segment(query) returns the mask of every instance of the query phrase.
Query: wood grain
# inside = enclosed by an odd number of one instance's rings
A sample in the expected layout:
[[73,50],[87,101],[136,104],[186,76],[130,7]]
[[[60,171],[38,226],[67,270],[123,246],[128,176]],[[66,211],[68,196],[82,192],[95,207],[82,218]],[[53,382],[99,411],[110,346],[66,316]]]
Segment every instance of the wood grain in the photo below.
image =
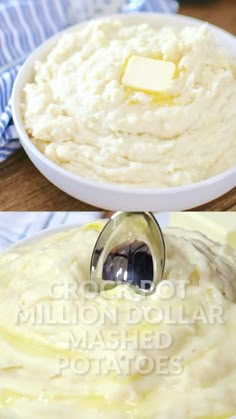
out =
[[[72,198],[47,181],[33,165],[22,149],[6,162],[0,164],[0,211],[82,211],[95,210],[96,208]],[[221,0],[209,2],[200,2],[198,3],[185,0],[180,8],[180,13],[205,20],[217,25],[235,34],[236,32],[236,0]],[[214,201],[197,209],[203,211],[236,211],[236,187],[234,190]]]

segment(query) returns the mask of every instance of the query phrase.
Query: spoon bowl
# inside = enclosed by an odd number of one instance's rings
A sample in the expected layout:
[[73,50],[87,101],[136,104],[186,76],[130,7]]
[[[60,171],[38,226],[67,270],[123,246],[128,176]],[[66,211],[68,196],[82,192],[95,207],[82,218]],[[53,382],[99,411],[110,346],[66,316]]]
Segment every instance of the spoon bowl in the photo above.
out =
[[117,212],[111,218],[105,226],[97,239],[92,256],[90,269],[91,283],[97,282],[99,290],[110,289],[122,284],[127,284],[134,288],[137,293],[144,295],[151,295],[155,290],[163,275],[165,262],[165,247],[163,235],[159,225],[154,216],[148,212]]

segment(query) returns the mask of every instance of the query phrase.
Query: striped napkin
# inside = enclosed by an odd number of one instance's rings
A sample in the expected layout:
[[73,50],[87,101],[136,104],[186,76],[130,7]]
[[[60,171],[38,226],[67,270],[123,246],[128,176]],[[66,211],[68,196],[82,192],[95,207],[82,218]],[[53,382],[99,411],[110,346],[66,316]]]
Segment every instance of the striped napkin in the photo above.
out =
[[[64,225],[82,225],[95,220],[103,218],[104,214],[103,212],[0,212],[0,252],[21,240],[31,236],[43,230],[55,228]],[[161,227],[167,226],[169,221],[169,213],[162,213],[156,215]]]
[[57,227],[64,225],[82,225],[103,217],[103,213],[99,212],[0,212],[0,252],[12,245],[25,238],[33,235],[40,231]]
[[11,111],[11,92],[15,78],[22,64],[30,52],[51,36],[70,25],[85,19],[89,19],[101,15],[106,15],[118,12],[149,11],[168,13],[175,13],[178,8],[177,1],[173,0],[0,0],[0,163],[5,160],[20,147],[17,133],[12,120]]

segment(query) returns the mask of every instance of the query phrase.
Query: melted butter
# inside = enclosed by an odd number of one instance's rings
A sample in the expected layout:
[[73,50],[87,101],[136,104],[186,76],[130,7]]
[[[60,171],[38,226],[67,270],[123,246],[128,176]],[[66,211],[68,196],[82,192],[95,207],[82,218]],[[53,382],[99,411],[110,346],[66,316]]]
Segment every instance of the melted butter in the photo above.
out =
[[0,408],[14,405],[16,401],[23,398],[32,401],[37,401],[41,400],[50,401],[68,401],[68,400],[76,402],[77,406],[82,408],[83,407],[92,406],[97,409],[104,411],[122,410],[122,412],[133,413],[136,411],[135,407],[126,402],[116,401],[108,401],[101,396],[93,395],[77,395],[49,393],[50,394],[31,395],[13,391],[8,389],[0,390]]
[[[43,399],[49,401],[59,401],[70,400],[76,402],[76,405],[81,408],[90,405],[97,409],[104,411],[112,411],[116,410],[131,414],[137,413],[135,407],[125,402],[117,401],[108,402],[107,400],[100,396],[92,395],[82,395],[78,396],[68,395],[58,393],[58,394],[49,393],[44,395]],[[32,401],[42,400],[42,395],[36,396],[31,395],[17,392],[7,389],[0,390],[0,408],[9,406],[13,405],[18,400],[22,398]],[[194,419],[228,419],[236,414],[235,412],[217,416],[211,415],[197,417]],[[145,394],[143,394],[142,399],[145,399]]]
[[53,347],[47,344],[33,339],[29,337],[16,334],[7,329],[0,325],[0,335],[8,342],[14,347],[35,357],[55,358],[55,355],[65,356],[71,359],[78,357],[78,353],[80,356],[84,356],[84,358],[89,358],[81,351],[74,351],[64,350],[59,348]]
[[[167,95],[163,93],[154,93],[150,91],[144,89],[140,89],[124,87],[127,93],[127,97],[129,97],[131,93],[135,91],[137,92],[141,92],[145,94],[150,96],[152,99],[152,103],[155,105],[162,106],[166,105],[169,106],[173,106],[176,104],[176,100],[178,96],[171,95]],[[136,100],[131,100],[127,102],[131,105],[137,105],[139,102]]]
[[[128,99],[133,92],[140,92],[145,94],[152,98],[152,104],[158,106],[172,106],[176,105],[179,95],[168,95],[164,93],[160,92],[154,92],[147,90],[143,89],[139,89],[127,87],[123,86],[125,91]],[[122,66],[121,65],[120,82],[121,82],[126,70],[128,63],[130,59],[133,54],[129,54],[125,60]],[[173,61],[176,66],[176,69],[173,78],[174,80],[179,79],[180,73],[184,71],[179,69],[179,61]],[[146,57],[158,60],[164,60],[162,53],[158,54],[149,55]],[[132,99],[127,101],[129,105],[134,106],[140,103],[136,100]]]
[[218,415],[216,416],[212,415],[197,417],[194,419],[228,419],[235,415],[236,411],[235,413],[230,413],[222,415]]
[[100,220],[100,221],[91,222],[82,227],[81,228],[82,231],[85,231],[94,230],[100,233],[102,230],[106,222],[105,220],[103,221]]
[[2,390],[0,390],[0,408],[3,407],[5,407],[14,404],[18,399],[22,398],[22,394],[17,392],[11,391],[13,390],[4,389]]

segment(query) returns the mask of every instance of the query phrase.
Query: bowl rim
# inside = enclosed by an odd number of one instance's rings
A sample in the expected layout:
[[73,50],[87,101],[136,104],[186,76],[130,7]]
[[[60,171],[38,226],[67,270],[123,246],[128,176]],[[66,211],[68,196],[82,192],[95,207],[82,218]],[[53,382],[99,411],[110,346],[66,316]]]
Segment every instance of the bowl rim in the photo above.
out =
[[25,247],[29,246],[41,241],[42,240],[47,237],[54,234],[61,233],[78,228],[78,229],[82,227],[88,223],[72,223],[70,224],[61,224],[54,227],[50,227],[45,229],[33,232],[28,236],[22,238],[11,244],[0,252],[0,256],[5,255],[3,254],[19,249],[17,248]]
[[236,165],[216,175],[197,182],[171,187],[135,187],[131,185],[106,182],[86,178],[76,174],[66,169],[55,163],[43,154],[34,144],[30,139],[24,127],[23,121],[20,109],[20,95],[22,90],[20,87],[25,71],[30,69],[33,70],[33,65],[39,53],[45,51],[50,47],[52,47],[61,36],[84,26],[93,21],[116,18],[126,21],[130,18],[133,19],[145,18],[143,23],[147,23],[152,19],[156,18],[160,21],[171,20],[185,24],[191,24],[191,26],[199,26],[207,23],[209,28],[219,35],[230,37],[235,41],[235,36],[221,28],[199,19],[183,15],[140,12],[129,14],[115,14],[105,17],[104,16],[89,20],[86,20],[63,30],[52,36],[34,50],[26,60],[18,73],[13,86],[11,103],[12,109],[12,114],[14,122],[22,147],[29,149],[34,156],[46,166],[63,177],[76,183],[82,183],[84,186],[93,187],[100,191],[113,192],[119,192],[125,195],[162,196],[166,196],[175,195],[176,193],[196,192],[204,187],[208,187],[216,184],[234,175],[236,176]]

